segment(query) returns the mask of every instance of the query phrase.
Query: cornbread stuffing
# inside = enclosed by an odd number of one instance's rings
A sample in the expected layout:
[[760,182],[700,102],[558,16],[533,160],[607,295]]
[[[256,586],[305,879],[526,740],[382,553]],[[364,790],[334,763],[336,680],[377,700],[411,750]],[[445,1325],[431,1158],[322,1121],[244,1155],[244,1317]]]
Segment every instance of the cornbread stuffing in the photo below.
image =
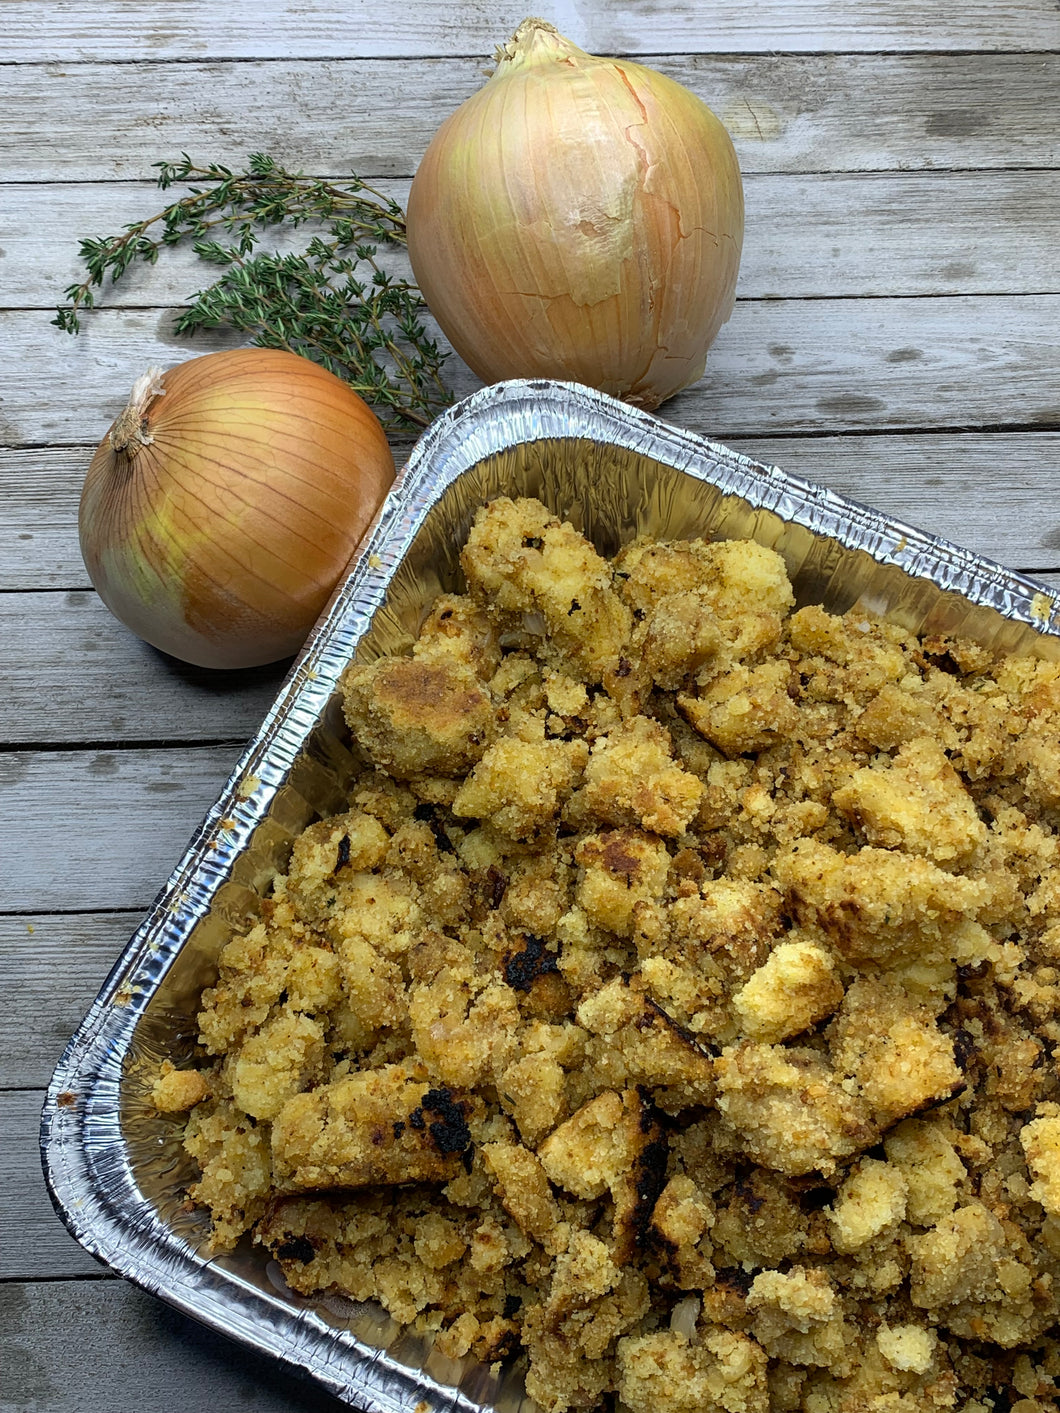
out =
[[161,1112],[188,1111],[184,1145],[201,1170],[190,1196],[211,1213],[214,1248],[229,1249],[247,1232],[273,1256],[293,1289],[376,1300],[451,1357],[522,1361],[528,1393],[549,1413],[618,1401],[633,1413],[1033,1413],[1058,1406],[1060,1355],[1060,664],[990,654],[970,641],[913,635],[863,614],[798,608],[780,555],[753,542],[633,542],[609,561],[537,501],[500,498],[478,512],[462,556],[467,592],[437,599],[410,654],[349,667],[344,682],[345,715],[364,762],[344,813],[306,828],[256,925],[227,944],[199,1015],[203,1061],[193,1072],[164,1065],[154,1097]]

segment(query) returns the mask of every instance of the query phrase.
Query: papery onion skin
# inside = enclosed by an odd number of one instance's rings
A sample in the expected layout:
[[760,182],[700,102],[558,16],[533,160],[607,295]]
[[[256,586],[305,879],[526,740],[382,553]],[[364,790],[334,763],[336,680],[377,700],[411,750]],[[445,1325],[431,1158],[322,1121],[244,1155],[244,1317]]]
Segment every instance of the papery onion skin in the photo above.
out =
[[429,145],[411,186],[407,215],[408,248],[414,275],[439,325],[463,360],[487,383],[517,376],[577,380],[650,410],[703,375],[708,347],[732,311],[743,236],[743,191],[737,158],[726,129],[701,100],[680,84],[638,63],[586,55],[543,21],[527,20],[502,53],[495,74],[442,125]]
[[172,656],[200,667],[226,669],[254,667],[289,657],[302,645],[394,479],[394,459],[379,421],[353,389],[322,367],[290,352],[255,348],[203,355],[156,376],[160,395],[145,386],[142,408],[121,415],[95,453],[86,476],[79,511],[81,550],[92,581],[107,607],[138,636]]

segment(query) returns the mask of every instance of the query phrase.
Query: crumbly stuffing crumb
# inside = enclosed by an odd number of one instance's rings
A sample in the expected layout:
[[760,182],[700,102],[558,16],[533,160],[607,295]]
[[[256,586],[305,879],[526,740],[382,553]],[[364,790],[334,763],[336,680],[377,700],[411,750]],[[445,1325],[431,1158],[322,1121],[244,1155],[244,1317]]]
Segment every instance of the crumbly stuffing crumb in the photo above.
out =
[[1026,1155],[1029,1172],[1034,1180],[1030,1190],[1031,1197],[1042,1205],[1051,1216],[1060,1216],[1060,1104],[1038,1105],[1035,1118],[1021,1129],[1020,1141]]
[[529,1393],[547,1413],[617,1402],[634,1413],[1031,1413],[1057,1404],[1060,1347],[1060,664],[993,655],[958,637],[916,636],[855,609],[841,617],[795,601],[781,556],[752,542],[632,542],[611,561],[537,501],[498,499],[477,514],[462,558],[467,590],[435,601],[410,652],[348,669],[345,713],[363,761],[345,811],[304,830],[257,923],[226,944],[200,1010],[201,1067],[162,1066],[151,1096],[160,1113],[186,1115],[185,1147],[200,1169],[190,1196],[210,1212],[217,1251],[252,1233],[297,1290],[376,1300],[450,1359],[521,1360]]
[[762,965],[733,996],[733,1006],[744,1034],[751,1039],[778,1042],[804,1032],[818,1022],[835,1013],[843,997],[843,984],[836,961],[827,949],[814,941],[790,940],[778,943]]
[[897,1370],[923,1374],[929,1371],[935,1359],[938,1337],[934,1330],[922,1326],[912,1325],[883,1326],[877,1331],[876,1340],[880,1352],[890,1365]]
[[164,1060],[152,1088],[151,1103],[161,1113],[177,1113],[189,1110],[204,1100],[210,1094],[210,1086],[207,1077],[199,1070],[179,1070],[168,1060]]
[[906,1213],[908,1184],[900,1169],[886,1162],[866,1157],[846,1177],[840,1187],[830,1215],[832,1245],[839,1254],[856,1253],[884,1232],[896,1229]]

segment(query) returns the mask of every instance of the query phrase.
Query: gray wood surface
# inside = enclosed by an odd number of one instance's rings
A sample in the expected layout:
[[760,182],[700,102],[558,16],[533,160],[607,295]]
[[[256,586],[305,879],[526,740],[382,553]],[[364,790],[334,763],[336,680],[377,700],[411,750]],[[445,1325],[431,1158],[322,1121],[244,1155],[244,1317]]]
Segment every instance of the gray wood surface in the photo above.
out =
[[0,1285],[0,1323],[4,1331],[3,1409],[25,1413],[190,1413],[191,1409],[220,1413],[339,1413],[346,1407],[318,1387],[208,1330],[124,1281],[103,1278]]
[[[77,240],[110,233],[160,208],[151,164],[180,154],[242,166],[250,150],[266,150],[296,170],[371,178],[399,201],[437,124],[482,82],[493,49],[525,14],[522,4],[429,0],[399,13],[389,0],[262,0],[254,6],[154,0],[5,0],[0,9],[0,330],[6,353],[0,396],[0,956],[8,1003],[0,1030],[0,1413],[307,1411],[338,1409],[336,1402],[107,1275],[54,1217],[40,1170],[36,1129],[45,1085],[62,1048],[271,702],[285,668],[218,676],[179,666],[137,641],[109,616],[91,589],[77,546],[77,502],[86,463],[138,373],[232,341],[175,339],[173,314],[209,274],[183,249],[129,275],[74,340],[49,325],[64,288],[78,277]],[[712,351],[705,380],[667,404],[660,414],[1060,587],[1060,11],[1047,0],[763,0],[759,5],[545,0],[544,14],[589,50],[639,55],[700,93],[731,129],[745,176],[747,233],[736,311]],[[449,374],[458,395],[479,385],[454,358]]]
[[[0,1070],[6,1087],[18,1090],[43,1090],[65,1046],[139,922],[142,913],[135,909],[128,912],[33,914],[8,913],[0,916],[0,952],[8,1004],[0,1030]],[[40,1169],[36,1153],[32,1153],[33,1166]],[[41,1096],[33,1094],[39,1111]]]
[[[161,887],[239,757],[243,742],[214,745],[186,744],[125,749],[13,750],[0,753],[0,805],[7,848],[0,864],[0,897],[4,911],[44,912],[146,907]],[[7,821],[20,821],[16,830]]]
[[[832,173],[748,173],[745,177],[746,231],[739,280],[740,299],[911,296],[962,294],[1057,293],[1060,289],[1060,265],[1055,252],[1055,213],[1060,201],[1060,174],[1050,170],[985,172]],[[59,304],[65,287],[82,278],[77,256],[78,240],[87,233],[107,236],[151,215],[188,190],[179,184],[163,195],[149,182],[37,185],[16,183],[7,188],[0,220],[7,278],[0,290],[0,307]],[[112,300],[126,308],[164,307],[185,301],[203,284],[204,268],[189,248],[181,246],[155,265],[136,265],[114,290]],[[381,179],[379,190],[405,203],[409,179]],[[278,250],[298,249],[299,238],[280,235],[273,243]],[[976,232],[973,248],[959,251],[972,227]],[[395,271],[408,268],[397,255],[389,258]]]
[[74,590],[0,595],[0,635],[16,648],[0,702],[0,740],[19,745],[77,742],[127,742],[157,739],[191,742],[219,734],[238,741],[252,735],[281,683],[287,664],[224,674],[194,668],[168,657],[134,637],[109,612],[92,589]]
[[[40,7],[31,0],[6,0],[4,46],[11,59],[184,59],[190,54],[226,58],[276,54],[314,57],[330,53],[403,57],[442,54],[488,54],[526,15],[522,0],[501,0],[484,7],[471,1],[419,0],[412,25],[406,12],[398,19],[388,0],[362,0],[354,9],[340,0],[264,0],[247,9],[221,10],[207,0],[172,0],[161,16],[150,0],[110,0],[104,7],[89,0],[64,0],[61,23],[42,29]],[[762,0],[751,7],[738,0],[716,0],[709,7],[681,0],[660,11],[635,1],[598,7],[559,0],[548,14],[571,39],[599,53],[657,53],[737,50],[745,52],[851,50],[1035,50],[1055,47],[1055,9],[1050,0],[1016,0],[1008,5],[984,0],[808,0]]]
[[[992,427],[1051,429],[1060,421],[1060,349],[1039,333],[1060,323],[1060,294],[932,296],[919,299],[740,299],[709,353],[705,378],[669,403],[667,416],[691,430],[722,438],[772,433]],[[24,358],[5,370],[4,433],[10,444],[69,443],[100,439],[124,405],[133,382],[149,365],[169,366],[211,346],[199,338],[193,346],[172,334],[173,311],[109,308],[97,310],[77,339],[52,328],[37,310],[0,310],[0,341],[27,350]],[[446,367],[447,382],[461,398],[482,385],[454,355]],[[69,390],[62,401],[42,401],[41,387],[50,377]],[[213,340],[213,346],[235,346],[235,335]]]
[[[203,61],[191,56],[185,63],[20,64],[0,69],[0,142],[5,150],[5,179],[18,182],[152,179],[151,163],[187,152],[195,159],[241,165],[249,151],[263,150],[298,170],[336,175],[354,170],[364,177],[409,177],[440,121],[483,82],[483,50],[470,49],[468,57],[427,59],[409,65],[370,59]],[[1060,54],[1019,53],[843,54],[678,54],[663,46],[652,64],[696,92],[730,128],[744,172],[926,171],[1056,167],[1058,125],[1046,119],[1060,98]]]

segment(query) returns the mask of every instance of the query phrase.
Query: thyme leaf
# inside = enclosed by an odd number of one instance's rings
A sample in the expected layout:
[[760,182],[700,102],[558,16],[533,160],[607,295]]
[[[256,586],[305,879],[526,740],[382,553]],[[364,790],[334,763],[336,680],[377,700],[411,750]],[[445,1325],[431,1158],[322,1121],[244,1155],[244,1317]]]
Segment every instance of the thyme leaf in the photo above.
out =
[[[405,217],[400,205],[353,175],[339,184],[291,173],[264,153],[253,153],[243,173],[218,164],[197,165],[184,153],[178,162],[157,162],[159,189],[190,183],[189,193],[112,237],[82,239],[78,248],[86,279],[65,289],[66,305],[58,309],[52,324],[73,335],[81,330],[80,313],[97,308],[97,289],[115,284],[135,262],[154,264],[163,248],[188,240],[199,259],[223,272],[214,283],[196,293],[175,322],[178,335],[227,327],[248,335],[255,346],[285,349],[311,359],[346,381],[373,406],[389,432],[423,428],[452,398],[440,372],[446,355],[427,333],[423,297],[413,282],[390,273],[379,251],[405,245]],[[258,247],[269,228],[311,226],[303,252],[282,255]]]

